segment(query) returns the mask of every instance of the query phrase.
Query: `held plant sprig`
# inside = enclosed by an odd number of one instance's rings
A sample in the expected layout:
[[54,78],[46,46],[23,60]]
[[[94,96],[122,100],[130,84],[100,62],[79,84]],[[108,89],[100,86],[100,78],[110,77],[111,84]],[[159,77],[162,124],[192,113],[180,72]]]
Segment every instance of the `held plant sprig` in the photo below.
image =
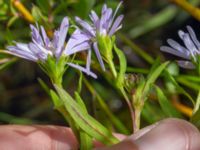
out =
[[73,58],[70,57],[67,52],[70,51],[78,52],[83,50],[87,50],[88,44],[86,37],[78,28],[74,31],[66,44],[65,43],[66,38],[69,26],[69,22],[68,17],[65,17],[62,22],[60,28],[54,32],[54,35],[52,40],[49,39],[43,27],[35,27],[32,25],[30,26],[32,31],[32,40],[29,44],[14,42],[17,44],[14,46],[7,46],[8,50],[7,53],[26,59],[32,61],[37,62],[39,65],[50,78],[55,87],[57,94],[52,90],[50,90],[50,94],[54,103],[56,110],[57,108],[67,120],[80,141],[80,143],[84,143],[84,146],[81,146],[81,149],[91,149],[92,138],[95,138],[103,143],[109,145],[114,144],[119,141],[114,137],[110,131],[97,121],[88,114],[83,102],[76,92],[76,100],[71,97],[62,87],[62,79],[65,72],[68,66],[74,67],[83,72],[96,78],[96,75],[88,69],[73,63]]

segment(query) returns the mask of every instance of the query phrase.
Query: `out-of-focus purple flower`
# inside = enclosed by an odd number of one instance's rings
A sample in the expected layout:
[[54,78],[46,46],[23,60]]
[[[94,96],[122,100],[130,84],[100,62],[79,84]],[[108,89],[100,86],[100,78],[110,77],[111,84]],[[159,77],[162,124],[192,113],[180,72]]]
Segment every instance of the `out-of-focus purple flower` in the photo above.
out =
[[192,59],[195,63],[197,61],[196,58],[197,55],[200,55],[200,43],[197,38],[193,29],[189,26],[186,27],[188,32],[185,32],[181,30],[178,31],[178,34],[181,39],[183,42],[185,46],[185,47],[181,45],[175,41],[171,39],[168,39],[167,42],[170,46],[161,46],[160,50],[183,58],[187,60],[185,60],[177,61],[179,65],[180,66],[184,68],[193,69],[195,68],[194,64],[191,61]]
[[[88,41],[87,43],[88,38],[82,34],[81,33],[79,29],[75,30],[72,36],[66,44],[65,43],[66,38],[69,26],[69,22],[68,17],[65,17],[62,21],[62,22],[59,29],[54,32],[54,35],[52,40],[49,39],[43,26],[40,27],[40,30],[38,26],[36,27],[30,24],[32,41],[28,44],[16,42],[16,46],[9,46],[6,48],[10,51],[6,51],[13,55],[26,59],[36,62],[39,61],[45,62],[49,55],[56,58],[58,61],[61,56],[65,55],[67,56],[68,51],[73,51],[73,53],[75,53],[79,51],[87,50],[89,47]],[[89,69],[81,68],[83,67],[70,63],[69,64],[69,65],[78,69],[96,78],[96,76],[93,72],[92,74]]]
[[[117,16],[116,18],[116,15],[122,3],[121,1],[114,12],[113,11],[110,7],[109,9],[105,3],[102,9],[101,16],[100,18],[96,13],[97,12],[91,11],[89,18],[90,17],[92,23],[89,23],[83,20],[78,17],[75,18],[76,22],[81,26],[82,30],[80,31],[82,36],[88,43],[89,48],[88,48],[90,54],[91,52],[92,48],[93,49],[101,66],[101,67],[105,72],[105,68],[102,57],[99,50],[97,37],[100,36],[107,36],[112,37],[115,32],[119,30],[122,26],[121,21],[122,23],[123,15]],[[76,52],[72,50],[72,49],[68,51],[66,51],[68,56],[72,54]],[[88,58],[88,62],[86,63],[90,63],[91,58]],[[91,57],[91,53],[90,55],[89,53],[88,57]],[[87,64],[88,68],[89,68],[90,64]]]

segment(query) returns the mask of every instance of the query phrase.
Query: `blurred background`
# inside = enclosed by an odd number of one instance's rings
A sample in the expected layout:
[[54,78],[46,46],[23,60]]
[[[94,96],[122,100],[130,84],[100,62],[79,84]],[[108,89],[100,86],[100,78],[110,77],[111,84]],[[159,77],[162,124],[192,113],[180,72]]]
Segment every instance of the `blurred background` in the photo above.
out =
[[[165,44],[168,37],[180,41],[176,32],[180,29],[185,30],[186,25],[191,25],[196,32],[198,38],[200,29],[199,22],[184,10],[171,1],[155,0],[124,0],[119,12],[125,15],[123,23],[123,28],[118,32],[117,36],[118,46],[123,50],[127,57],[128,63],[128,72],[137,75],[146,75],[155,59],[159,56],[162,61],[169,60],[175,61],[176,57],[160,52],[159,47]],[[39,83],[40,79],[46,82],[50,87],[52,86],[48,78],[35,63],[20,59],[4,54],[0,54],[0,124],[45,124],[66,125],[66,123],[60,114],[55,111],[49,97]],[[64,16],[70,16],[72,24],[74,21],[74,16],[78,16],[84,19],[89,19],[88,15],[91,9],[96,10],[99,14],[104,3],[115,9],[119,2],[118,0],[26,0],[0,0],[0,47],[1,51],[5,50],[7,45],[13,45],[12,41],[23,42],[30,42],[30,31],[29,24],[37,23],[44,26],[50,37],[52,30],[59,27],[59,24]],[[90,81],[90,85],[84,85],[82,95],[88,107],[90,113],[108,127],[111,127],[109,119],[99,106],[97,98],[101,97],[116,116],[130,129],[131,125],[127,104],[123,102],[122,98],[104,78],[99,76],[98,80],[94,80],[85,75],[86,79]],[[168,116],[162,111],[156,100],[156,96],[152,93],[142,113],[142,126],[148,125]],[[160,79],[158,83],[165,91],[169,95],[169,99],[179,100],[180,104],[175,106],[181,113],[181,118],[188,119],[191,114],[190,103],[186,97],[180,95],[173,91],[173,88],[169,88],[165,79]],[[192,95],[200,88],[199,81],[195,85],[181,78],[181,74],[186,74],[189,72],[180,68],[174,63],[171,66],[173,74],[177,77],[177,81]],[[65,75],[64,80],[64,86],[71,94],[77,88],[76,84],[78,81],[78,75],[75,70],[69,69]],[[188,0],[188,2],[194,6],[200,5],[200,0]]]

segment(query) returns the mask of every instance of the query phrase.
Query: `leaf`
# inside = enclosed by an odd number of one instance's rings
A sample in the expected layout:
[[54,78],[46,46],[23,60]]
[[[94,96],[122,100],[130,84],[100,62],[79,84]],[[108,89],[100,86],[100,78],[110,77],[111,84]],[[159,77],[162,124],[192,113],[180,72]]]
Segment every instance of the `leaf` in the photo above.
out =
[[190,98],[190,100],[194,105],[194,101],[192,97],[178,84],[174,78],[169,72],[165,70],[164,74],[169,81],[170,81],[176,86],[177,90],[187,97],[189,100]]
[[159,76],[169,63],[168,61],[162,64],[157,67],[156,68],[157,64],[154,66],[153,65],[152,71],[151,69],[149,76],[148,74],[147,80],[144,87],[143,94],[146,95],[150,89],[152,83],[153,84]]
[[69,113],[70,115],[73,119],[76,124],[84,131],[92,137],[93,137],[99,141],[107,145],[111,145],[117,143],[118,141],[107,128],[106,128],[96,120],[86,113],[84,109],[77,103],[73,99],[70,95],[61,88],[57,87],[59,86],[54,85],[59,96],[62,100],[66,109]]
[[155,87],[158,98],[159,103],[161,107],[165,114],[169,117],[175,117],[182,118],[181,114],[178,112],[168,100],[166,96],[165,96],[163,92],[158,86],[153,86]]
[[53,90],[50,90],[50,95],[53,101],[55,109],[58,109],[59,111],[59,109],[63,104],[63,103],[58,96]]
[[194,113],[190,120],[197,128],[200,128],[200,109],[198,109],[195,114]]
[[76,12],[78,16],[82,18],[86,18],[94,5],[95,1],[96,0],[79,0],[74,6]]
[[119,72],[117,76],[117,79],[116,84],[118,88],[122,88],[123,87],[125,75],[127,66],[126,58],[124,54],[121,50],[116,47],[116,45],[114,45],[114,49],[118,57],[120,63]]
[[48,14],[48,12],[50,8],[50,1],[48,0],[36,0],[37,5],[42,9],[40,10],[46,14]]
[[[81,141],[80,146],[81,148],[80,149],[84,150],[88,150],[92,149],[93,144],[93,140],[91,136],[90,136],[85,132],[81,130],[80,133],[80,143]],[[87,109],[81,97],[78,92],[75,92],[75,98],[78,103],[83,109],[85,112],[86,114],[87,112],[88,114]]]
[[49,88],[45,82],[40,78],[37,79],[39,83],[44,90],[48,95],[50,95],[50,91]]

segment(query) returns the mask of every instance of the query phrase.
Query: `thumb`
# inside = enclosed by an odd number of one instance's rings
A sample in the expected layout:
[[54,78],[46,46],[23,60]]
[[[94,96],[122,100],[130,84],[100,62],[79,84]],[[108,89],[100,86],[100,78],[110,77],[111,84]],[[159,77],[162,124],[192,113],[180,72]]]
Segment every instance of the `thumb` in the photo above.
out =
[[137,133],[131,136],[119,143],[113,146],[105,148],[99,149],[100,150],[122,150],[120,149],[127,150],[161,150],[159,149],[166,150],[199,150],[200,148],[200,134],[198,130],[191,124],[190,123],[183,120],[177,119],[166,119],[146,128],[145,128],[141,130]]

